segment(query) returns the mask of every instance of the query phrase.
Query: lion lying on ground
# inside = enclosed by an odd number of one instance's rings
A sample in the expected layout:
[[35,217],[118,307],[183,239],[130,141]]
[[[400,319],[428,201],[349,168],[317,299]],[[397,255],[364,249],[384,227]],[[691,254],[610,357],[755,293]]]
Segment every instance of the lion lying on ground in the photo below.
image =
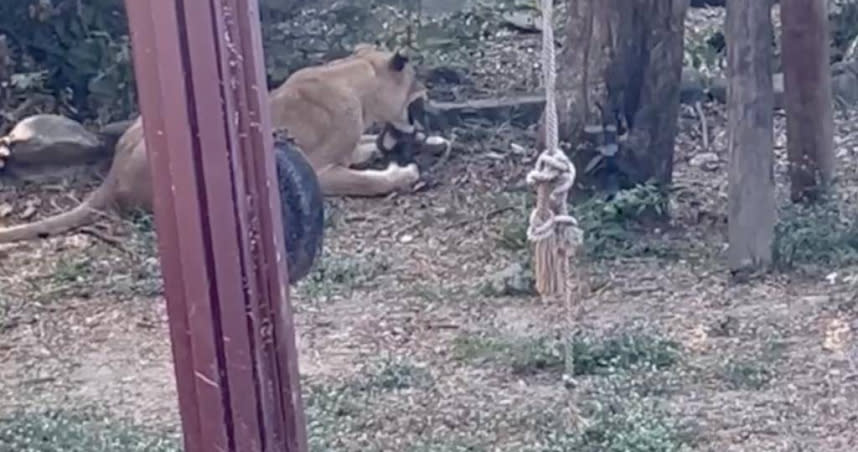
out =
[[[286,131],[315,170],[323,195],[368,196],[382,195],[412,186],[420,177],[415,163],[402,166],[391,162],[385,170],[366,169],[360,170],[350,167],[372,159],[379,150],[376,144],[387,140],[365,139],[363,133],[374,124],[385,124],[394,128],[401,132],[415,132],[408,106],[421,103],[426,95],[426,88],[418,81],[415,70],[408,58],[397,52],[387,52],[368,45],[359,45],[351,55],[322,65],[308,67],[295,72],[279,87],[269,94],[272,128]],[[97,220],[98,214],[114,210],[125,211],[140,209],[151,212],[153,208],[153,194],[144,138],[142,120],[138,117],[118,140],[112,163],[102,184],[74,209],[36,222],[0,229],[0,243],[48,237],[90,224]]]

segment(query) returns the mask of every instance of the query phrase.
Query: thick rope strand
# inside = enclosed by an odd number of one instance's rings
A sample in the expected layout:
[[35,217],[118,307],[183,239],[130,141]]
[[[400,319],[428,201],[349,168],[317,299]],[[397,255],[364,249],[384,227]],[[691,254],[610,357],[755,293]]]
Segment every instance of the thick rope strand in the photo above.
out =
[[568,257],[568,245],[580,242],[580,235],[575,218],[568,214],[567,197],[576,177],[575,167],[559,146],[559,137],[556,101],[556,68],[553,27],[553,0],[542,0],[543,38],[543,48],[542,61],[546,97],[545,116],[545,139],[546,147],[538,158],[535,167],[527,176],[527,183],[537,186],[537,205],[529,218],[528,239],[535,243],[534,269],[537,289],[544,298],[565,292],[568,265],[559,261]]
[[553,0],[542,0],[542,13],[543,25],[542,30],[543,62],[543,70],[546,95],[545,118],[546,145],[547,151],[551,154],[562,153],[559,148],[558,129],[558,123],[555,94],[556,78],[556,61],[554,49],[553,14]]

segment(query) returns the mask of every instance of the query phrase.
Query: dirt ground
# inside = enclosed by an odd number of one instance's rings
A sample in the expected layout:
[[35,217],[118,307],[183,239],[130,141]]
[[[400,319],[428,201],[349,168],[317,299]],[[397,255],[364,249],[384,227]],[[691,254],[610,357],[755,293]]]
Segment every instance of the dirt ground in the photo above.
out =
[[[702,151],[698,121],[690,110],[683,110],[676,162],[671,226],[642,234],[635,242],[649,244],[643,251],[608,258],[590,257],[579,265],[576,283],[587,312],[578,327],[574,384],[564,386],[557,334],[568,330],[563,306],[526,293],[499,293],[490,286],[500,273],[527,258],[527,249],[508,243],[527,220],[525,173],[533,165],[532,155],[513,152],[510,142],[531,148],[532,131],[474,125],[484,138],[462,138],[466,150],[453,155],[430,174],[439,183],[425,191],[382,199],[330,199],[325,253],[316,271],[293,292],[304,394],[313,450],[386,451],[626,451],[858,451],[858,370],[855,366],[856,266],[831,265],[809,271],[776,272],[743,284],[729,284],[724,259],[726,224],[726,150],[723,107],[708,106],[716,163],[703,169],[689,162]],[[109,227],[126,242],[119,249],[92,235],[82,234],[0,247],[0,417],[44,408],[71,409],[93,406],[158,431],[175,433],[178,423],[169,339],[151,228],[125,220]],[[34,219],[74,204],[62,191],[26,187],[0,192],[0,204],[13,206],[3,222],[19,221],[30,205]],[[846,202],[856,202],[858,143],[854,114],[837,115],[839,196]],[[783,117],[776,118],[778,190],[786,190]],[[78,198],[94,185],[91,181],[73,185]]]

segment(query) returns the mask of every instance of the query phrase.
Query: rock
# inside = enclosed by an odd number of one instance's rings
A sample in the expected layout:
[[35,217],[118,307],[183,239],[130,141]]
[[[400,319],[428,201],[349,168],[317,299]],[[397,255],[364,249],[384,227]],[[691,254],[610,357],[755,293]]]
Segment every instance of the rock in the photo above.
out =
[[680,102],[684,104],[692,104],[698,101],[702,101],[705,94],[705,88],[706,82],[705,78],[701,72],[693,68],[687,67],[683,67],[681,75],[680,94]]
[[832,76],[832,94],[836,104],[844,108],[858,105],[858,74],[851,71],[844,71]]
[[696,155],[690,159],[689,163],[691,166],[700,168],[704,170],[713,171],[717,169],[719,165],[720,161],[718,155],[712,152],[707,152]]
[[49,114],[38,114],[26,118],[17,123],[8,134],[0,139],[0,148],[5,148],[9,154],[5,161],[6,171],[25,180],[42,180],[46,177],[63,175],[80,167],[104,162],[111,154],[112,149],[107,148],[96,134],[89,131],[76,121],[62,116]]
[[727,99],[727,82],[726,78],[719,78],[713,79],[708,90],[709,96],[712,99],[720,103],[725,104]]
[[531,33],[539,33],[542,29],[541,17],[531,11],[518,10],[505,13],[503,16],[503,24],[520,31]]
[[[709,96],[713,99],[723,104],[727,102],[727,78],[718,78],[713,80],[709,88]],[[775,73],[772,77],[774,96],[774,109],[782,109],[784,106],[784,82],[782,73]]]
[[504,269],[488,277],[484,283],[484,292],[489,295],[500,296],[530,295],[535,293],[534,282],[532,272],[519,263],[514,263]]

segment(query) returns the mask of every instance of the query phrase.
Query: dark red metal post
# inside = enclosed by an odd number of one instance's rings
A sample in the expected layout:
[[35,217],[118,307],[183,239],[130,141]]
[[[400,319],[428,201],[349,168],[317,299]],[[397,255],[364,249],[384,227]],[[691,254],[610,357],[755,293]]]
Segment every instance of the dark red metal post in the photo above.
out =
[[186,452],[241,451],[307,451],[306,429],[298,378],[297,355],[287,283],[284,248],[264,70],[257,0],[126,0],[139,98],[155,195],[154,212],[166,297]]

